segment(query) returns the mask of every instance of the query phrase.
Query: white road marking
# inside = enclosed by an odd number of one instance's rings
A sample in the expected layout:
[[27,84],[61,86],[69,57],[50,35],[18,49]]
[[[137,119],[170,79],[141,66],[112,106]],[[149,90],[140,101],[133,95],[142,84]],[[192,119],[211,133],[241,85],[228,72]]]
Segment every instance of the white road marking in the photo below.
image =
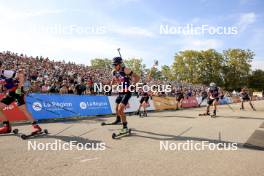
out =
[[80,162],[84,162],[100,159],[98,158],[90,158],[86,159],[80,160]]

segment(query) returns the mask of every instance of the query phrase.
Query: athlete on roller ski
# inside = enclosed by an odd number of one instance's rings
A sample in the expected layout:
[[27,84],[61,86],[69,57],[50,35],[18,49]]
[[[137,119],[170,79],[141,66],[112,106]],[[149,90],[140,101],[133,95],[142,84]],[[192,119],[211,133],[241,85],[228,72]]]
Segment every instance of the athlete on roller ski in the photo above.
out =
[[113,57],[112,65],[114,68],[112,73],[113,77],[111,83],[111,85],[121,85],[123,91],[119,91],[119,93],[116,99],[116,112],[117,116],[115,121],[110,124],[118,124],[122,123],[123,127],[123,128],[120,133],[124,133],[128,132],[128,128],[127,123],[126,116],[124,112],[126,105],[127,105],[132,94],[129,90],[129,85],[130,87],[131,83],[136,84],[139,80],[141,78],[130,69],[126,67],[125,66],[121,57],[115,57],[114,59]]
[[5,96],[1,99],[0,104],[0,117],[2,118],[3,122],[3,127],[0,128],[0,134],[10,133],[12,132],[12,128],[9,121],[6,116],[3,112],[3,109],[14,102],[16,102],[18,106],[19,110],[21,110],[27,117],[32,123],[33,130],[32,134],[36,134],[41,132],[42,130],[29,112],[27,111],[25,101],[25,93],[23,88],[25,80],[25,76],[24,69],[22,68],[18,69],[17,71],[13,70],[5,70],[1,67],[3,67],[2,62],[0,62],[0,72],[1,76],[0,83],[3,85]]
[[177,88],[175,93],[176,95],[176,110],[178,110],[182,108],[182,103],[184,99],[184,92],[182,88],[183,87],[178,87],[180,88]]
[[201,97],[202,97],[201,101],[198,106],[200,107],[204,100],[208,98],[208,94],[205,88],[204,87],[201,93]]
[[[137,110],[136,115],[139,115],[141,117],[147,117],[147,111],[146,109],[149,105],[149,98],[151,98],[151,93],[150,91],[148,92],[143,89],[145,88],[141,88],[138,93],[138,97],[141,96],[141,98],[139,102],[140,103],[139,105],[138,112]],[[143,114],[141,114],[141,109],[143,106]],[[144,83],[143,86],[143,87],[148,84]]]
[[[210,116],[214,118],[215,116],[216,118],[217,103],[218,105],[220,94],[220,88],[214,83],[210,83],[210,86],[207,91],[208,95],[207,107],[206,108],[206,113],[203,114],[199,114],[199,116]],[[210,106],[213,106],[213,113],[211,116],[210,111]]]
[[245,102],[249,102],[249,104],[253,111],[257,111],[256,110],[253,105],[251,101],[252,101],[252,99],[250,95],[249,94],[248,90],[246,88],[242,88],[240,93],[239,95],[241,99],[241,106],[240,110],[244,110],[244,104]]

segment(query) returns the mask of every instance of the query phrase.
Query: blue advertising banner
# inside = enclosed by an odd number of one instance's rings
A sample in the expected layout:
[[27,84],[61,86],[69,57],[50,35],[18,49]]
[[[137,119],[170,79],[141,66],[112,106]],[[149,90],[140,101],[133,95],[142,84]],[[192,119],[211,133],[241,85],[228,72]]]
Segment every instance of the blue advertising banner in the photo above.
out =
[[69,117],[84,116],[90,116],[108,114],[112,114],[111,107],[107,96],[89,96],[69,95],[47,94],[29,94],[26,98],[27,109],[32,113],[33,117],[38,120],[40,119],[61,118]]

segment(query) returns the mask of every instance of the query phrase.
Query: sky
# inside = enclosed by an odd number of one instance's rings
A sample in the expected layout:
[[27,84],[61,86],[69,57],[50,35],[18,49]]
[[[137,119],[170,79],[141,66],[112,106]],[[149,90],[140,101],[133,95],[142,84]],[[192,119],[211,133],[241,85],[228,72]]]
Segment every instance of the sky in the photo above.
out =
[[[255,52],[255,56],[252,64],[253,69],[264,69],[264,1],[260,0],[187,0],[183,1],[177,0],[66,0],[7,0],[9,1],[0,0],[0,51],[9,51],[26,54],[29,56],[41,56],[48,57],[52,60],[60,60],[73,61],[76,63],[89,65],[92,58],[111,58],[118,55],[117,48],[121,48],[121,53],[123,58],[142,58],[144,63],[149,67],[152,65],[154,60],[158,60],[161,65],[171,65],[177,52],[187,49],[202,50],[213,48],[220,52],[229,48],[234,48],[249,49]],[[199,29],[198,33],[191,32],[192,29]]]

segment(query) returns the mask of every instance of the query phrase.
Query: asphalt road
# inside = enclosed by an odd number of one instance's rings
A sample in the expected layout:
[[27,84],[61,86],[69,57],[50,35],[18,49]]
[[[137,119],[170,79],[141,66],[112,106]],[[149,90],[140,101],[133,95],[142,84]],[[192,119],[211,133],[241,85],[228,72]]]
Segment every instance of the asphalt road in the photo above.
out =
[[[76,176],[99,175],[127,175],[131,176],[140,175],[195,175],[200,176],[209,175],[236,175],[241,176],[246,175],[257,176],[264,175],[264,101],[253,102],[258,110],[256,112],[252,111],[247,104],[245,111],[239,111],[239,104],[232,105],[233,111],[227,106],[219,107],[217,118],[203,117],[197,115],[204,112],[204,108],[187,109],[178,111],[172,111],[149,113],[148,117],[142,118],[135,116],[128,116],[129,127],[132,129],[132,134],[115,141],[111,137],[113,132],[118,132],[119,126],[100,126],[103,121],[109,122],[114,120],[114,117],[52,123],[43,123],[41,126],[48,129],[50,134],[26,140],[22,140],[18,135],[4,135],[0,136],[0,159],[1,167],[0,176],[32,176],[39,175],[46,176],[57,175]],[[60,149],[52,150],[51,145],[55,143],[64,144],[72,142],[78,143],[80,151],[76,147],[71,150],[64,150]],[[21,133],[30,133],[31,129],[30,125],[21,125],[14,127],[19,129]],[[190,149],[191,144],[194,146],[196,144],[202,145],[202,143],[210,144],[211,148],[207,147],[201,150]],[[213,148],[213,147],[219,144],[224,144],[228,147]],[[38,146],[34,151],[33,145]],[[186,142],[190,144],[186,149]],[[86,145],[86,150],[81,148]]]

